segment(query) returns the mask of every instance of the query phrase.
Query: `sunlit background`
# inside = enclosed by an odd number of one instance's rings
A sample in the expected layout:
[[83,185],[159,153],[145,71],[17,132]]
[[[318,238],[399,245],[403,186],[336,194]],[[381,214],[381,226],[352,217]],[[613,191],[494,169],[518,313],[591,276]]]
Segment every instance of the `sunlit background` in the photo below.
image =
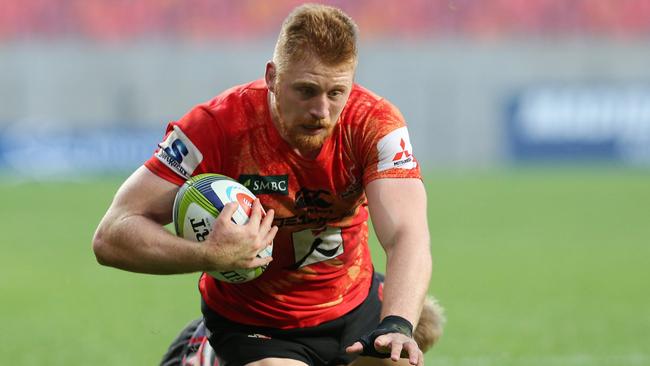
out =
[[[646,0],[343,0],[322,2],[340,7],[355,19],[361,30],[358,82],[395,103],[406,117],[415,153],[422,166],[429,195],[431,240],[435,266],[431,290],[447,309],[448,327],[442,342],[427,354],[427,365],[650,365],[650,270],[650,1]],[[0,0],[0,263],[0,365],[155,365],[180,327],[199,314],[195,275],[160,277],[131,274],[98,266],[90,249],[91,235],[121,181],[153,153],[167,123],[229,87],[262,77],[283,17],[302,0]],[[379,269],[384,266],[380,249],[373,243]]]

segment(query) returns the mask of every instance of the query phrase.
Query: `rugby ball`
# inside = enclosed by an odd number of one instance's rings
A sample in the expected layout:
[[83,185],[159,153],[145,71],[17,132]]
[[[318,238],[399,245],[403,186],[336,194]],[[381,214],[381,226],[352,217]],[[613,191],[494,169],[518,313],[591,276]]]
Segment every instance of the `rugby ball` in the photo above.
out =
[[[240,225],[245,224],[249,219],[255,197],[253,193],[240,183],[224,175],[208,173],[194,176],[187,180],[181,187],[176,195],[173,207],[173,222],[177,235],[186,239],[198,242],[204,241],[212,229],[213,223],[225,205],[231,202],[237,202],[239,205],[231,220]],[[252,269],[247,269],[212,272],[207,273],[221,281],[232,283],[241,283],[250,281],[260,276],[265,271],[266,265]],[[272,246],[266,246],[257,256],[263,258],[272,255]]]

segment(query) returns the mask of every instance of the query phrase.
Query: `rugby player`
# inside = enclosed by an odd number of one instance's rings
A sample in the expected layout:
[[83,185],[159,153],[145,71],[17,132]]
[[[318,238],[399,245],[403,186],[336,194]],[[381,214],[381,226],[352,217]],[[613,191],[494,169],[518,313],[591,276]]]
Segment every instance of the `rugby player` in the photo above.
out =
[[[269,266],[259,278],[243,284],[222,283],[204,272],[200,279],[201,309],[211,345],[222,365],[283,366],[324,365],[423,365],[423,353],[413,337],[430,282],[432,265],[427,214],[426,194],[405,121],[398,109],[384,98],[355,83],[354,78],[358,62],[357,27],[352,19],[338,8],[307,3],[294,9],[283,22],[271,61],[267,62],[263,78],[232,88],[190,110],[183,118],[168,125],[164,139],[153,155],[123,183],[95,233],[92,246],[99,263],[130,271],[157,274],[221,271]],[[203,173],[219,173],[247,183],[257,198],[254,203],[248,224],[239,226],[230,221],[237,204],[228,204],[217,218],[207,239],[200,244],[172,235],[162,226],[172,221],[172,206],[177,190],[189,177]],[[370,217],[386,258],[383,302],[374,295],[379,287],[368,244],[368,222]],[[257,258],[256,253],[273,242],[273,257]]]

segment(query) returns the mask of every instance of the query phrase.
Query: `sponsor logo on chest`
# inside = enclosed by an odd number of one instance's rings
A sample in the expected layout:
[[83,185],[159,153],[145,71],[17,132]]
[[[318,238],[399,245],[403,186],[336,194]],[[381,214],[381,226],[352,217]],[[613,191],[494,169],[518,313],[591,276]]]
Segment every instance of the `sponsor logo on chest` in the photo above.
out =
[[254,174],[243,174],[239,176],[238,181],[248,188],[253,194],[274,194],[287,195],[289,194],[288,185],[288,175],[270,175],[266,176]]

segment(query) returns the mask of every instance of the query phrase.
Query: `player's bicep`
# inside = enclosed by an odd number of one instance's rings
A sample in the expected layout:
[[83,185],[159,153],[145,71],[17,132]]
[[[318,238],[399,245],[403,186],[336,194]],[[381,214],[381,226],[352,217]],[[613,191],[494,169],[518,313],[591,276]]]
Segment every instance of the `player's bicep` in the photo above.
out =
[[426,194],[422,181],[417,178],[385,178],[373,180],[366,185],[366,193],[371,219],[378,238],[383,247],[387,249],[396,242],[400,235],[428,235],[426,216]]
[[119,212],[122,216],[139,215],[149,218],[161,224],[166,224],[172,221],[172,211],[174,198],[179,188],[176,184],[170,182],[152,173],[148,168],[141,166],[125,181],[119,189],[109,210]]

